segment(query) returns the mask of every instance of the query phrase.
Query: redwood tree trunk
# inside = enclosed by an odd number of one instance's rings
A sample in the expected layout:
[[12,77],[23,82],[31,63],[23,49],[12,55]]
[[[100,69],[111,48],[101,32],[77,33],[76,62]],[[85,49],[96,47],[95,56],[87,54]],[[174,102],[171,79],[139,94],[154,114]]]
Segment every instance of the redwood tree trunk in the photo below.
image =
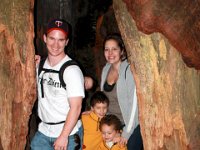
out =
[[162,149],[173,150],[198,149],[200,145],[200,134],[199,130],[200,124],[200,76],[197,70],[189,68],[185,65],[179,53],[168,41],[164,36],[159,33],[154,33],[150,35],[145,35],[138,30],[134,21],[127,10],[126,6],[122,0],[114,0],[113,3],[117,22],[128,52],[129,57],[128,58],[131,65],[134,78],[136,82],[138,100],[139,102],[139,112],[142,135],[144,143],[144,148],[147,150],[153,150]]
[[0,77],[0,118],[0,149],[7,150],[23,150],[25,146],[28,127],[29,116],[31,112],[33,103],[34,103],[36,96],[35,76],[34,51],[33,41],[34,35],[33,26],[33,8],[34,0],[1,0],[0,11]]

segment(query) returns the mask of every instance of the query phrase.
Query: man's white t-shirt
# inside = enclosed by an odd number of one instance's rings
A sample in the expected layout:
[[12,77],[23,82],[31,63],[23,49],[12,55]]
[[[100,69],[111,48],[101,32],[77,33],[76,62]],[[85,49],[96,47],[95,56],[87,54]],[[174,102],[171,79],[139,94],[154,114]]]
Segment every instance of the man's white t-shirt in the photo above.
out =
[[[80,96],[84,98],[84,80],[82,72],[79,67],[75,65],[71,65],[66,68],[63,75],[64,81],[66,85],[66,89],[65,89],[61,86],[58,73],[44,73],[44,71],[41,72],[38,78],[38,114],[40,118],[43,122],[42,121],[39,125],[39,126],[38,130],[47,136],[52,137],[58,137],[62,131],[64,124],[65,123],[53,125],[45,124],[44,122],[54,122],[54,123],[58,122],[65,121],[69,110],[70,108],[68,100],[69,97],[80,97]],[[46,60],[44,64],[43,68],[55,70],[59,71],[61,67],[66,61],[71,60],[66,54],[66,57],[61,60],[58,64],[52,67],[49,65],[47,59]],[[43,85],[44,97],[42,98],[41,86],[40,81],[41,83],[41,78],[43,75]],[[78,131],[78,128],[77,123],[70,134],[71,135],[72,135]]]

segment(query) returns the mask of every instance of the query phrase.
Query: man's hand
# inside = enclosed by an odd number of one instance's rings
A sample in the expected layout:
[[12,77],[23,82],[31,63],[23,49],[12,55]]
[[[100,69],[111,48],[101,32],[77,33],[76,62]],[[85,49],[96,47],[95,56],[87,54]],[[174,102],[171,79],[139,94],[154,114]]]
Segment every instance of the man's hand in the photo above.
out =
[[56,140],[54,143],[54,149],[57,150],[67,150],[68,141],[68,137],[67,137],[60,135]]
[[41,56],[39,55],[35,55],[35,61],[36,65],[39,65],[41,58]]
[[68,141],[68,137],[76,124],[79,116],[80,114],[82,102],[82,97],[80,96],[78,97],[70,97],[69,100],[70,109],[67,116],[65,123],[65,124],[62,131],[60,135],[56,140],[54,143],[54,149],[57,150],[67,150]]

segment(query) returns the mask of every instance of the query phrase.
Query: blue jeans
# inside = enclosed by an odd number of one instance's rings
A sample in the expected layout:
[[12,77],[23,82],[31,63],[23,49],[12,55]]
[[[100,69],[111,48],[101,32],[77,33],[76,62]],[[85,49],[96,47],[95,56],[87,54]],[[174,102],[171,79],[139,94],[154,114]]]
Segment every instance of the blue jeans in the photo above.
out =
[[[54,149],[53,145],[56,139],[56,138],[49,137],[45,135],[38,131],[37,131],[31,142],[31,150],[54,150]],[[74,150],[76,145],[78,144],[75,143],[74,136],[75,135],[71,135],[70,137],[69,135],[68,142],[67,150]]]
[[80,138],[80,147],[81,145],[80,150],[82,150],[83,142],[83,128],[82,124],[80,128],[79,126],[78,134]]

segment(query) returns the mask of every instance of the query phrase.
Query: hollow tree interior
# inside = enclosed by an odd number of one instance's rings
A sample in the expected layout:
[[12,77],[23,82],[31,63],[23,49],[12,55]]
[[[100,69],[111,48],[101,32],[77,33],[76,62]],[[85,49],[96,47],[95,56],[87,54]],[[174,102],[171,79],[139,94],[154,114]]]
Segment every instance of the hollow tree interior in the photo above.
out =
[[68,0],[1,0],[0,11],[0,55],[1,59],[0,64],[0,123],[0,150],[9,150],[13,149],[17,150],[30,149],[29,145],[32,137],[37,127],[37,121],[34,115],[34,105],[37,98],[35,76],[35,64],[34,57],[36,53],[45,58],[47,54],[45,45],[43,41],[43,35],[48,21],[53,18],[61,18],[66,20],[71,24],[72,32],[69,45],[66,49],[66,53],[80,64],[84,74],[89,74],[100,81],[101,70],[105,64],[103,53],[102,45],[104,37],[110,33],[117,32],[121,34],[125,44],[131,69],[136,85],[139,108],[139,117],[144,147],[145,150],[163,149],[164,150],[198,150],[200,146],[200,76],[199,72],[200,68],[200,0],[124,0]]

